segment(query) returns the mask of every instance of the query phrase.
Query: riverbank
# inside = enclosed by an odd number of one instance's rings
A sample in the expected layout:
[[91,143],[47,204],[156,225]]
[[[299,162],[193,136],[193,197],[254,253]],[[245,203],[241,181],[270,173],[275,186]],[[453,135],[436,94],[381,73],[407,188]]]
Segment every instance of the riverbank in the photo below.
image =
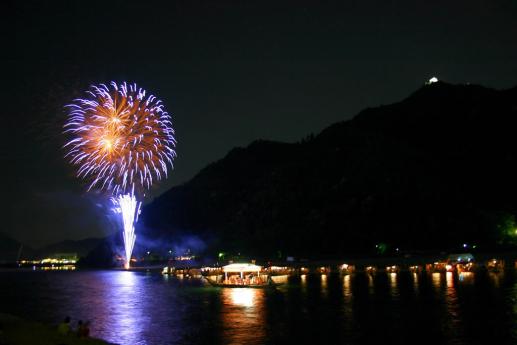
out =
[[35,322],[27,321],[14,316],[0,313],[0,345],[109,345],[111,344],[102,340],[93,338],[81,339],[74,335],[62,336],[57,331],[57,326],[51,325],[47,325]]

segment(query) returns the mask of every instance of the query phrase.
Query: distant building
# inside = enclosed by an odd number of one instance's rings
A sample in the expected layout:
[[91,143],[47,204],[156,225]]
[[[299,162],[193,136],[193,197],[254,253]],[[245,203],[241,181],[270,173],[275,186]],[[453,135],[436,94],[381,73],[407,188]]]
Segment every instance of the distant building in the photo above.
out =
[[41,260],[41,264],[74,264],[78,261],[78,257],[77,253],[55,253],[49,257]]
[[78,254],[76,253],[56,253],[52,255],[52,258],[60,260],[72,260],[77,261],[78,257]]

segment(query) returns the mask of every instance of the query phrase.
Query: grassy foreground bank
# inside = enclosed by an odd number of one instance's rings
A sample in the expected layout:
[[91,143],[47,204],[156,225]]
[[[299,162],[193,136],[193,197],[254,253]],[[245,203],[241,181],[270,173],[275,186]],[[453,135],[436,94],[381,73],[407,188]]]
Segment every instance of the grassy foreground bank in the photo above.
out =
[[111,343],[97,339],[92,338],[82,339],[73,334],[65,336],[61,335],[57,332],[57,326],[51,325],[47,325],[35,322],[27,321],[17,317],[0,313],[0,345],[108,345]]

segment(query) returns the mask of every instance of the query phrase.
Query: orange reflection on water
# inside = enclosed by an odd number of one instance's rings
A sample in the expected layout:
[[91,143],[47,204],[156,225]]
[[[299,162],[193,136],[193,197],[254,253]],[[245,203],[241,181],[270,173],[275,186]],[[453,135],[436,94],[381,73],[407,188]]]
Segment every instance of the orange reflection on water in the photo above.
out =
[[433,272],[435,273],[432,273],[432,283],[436,290],[439,291],[441,286],[441,273],[437,272]]
[[452,272],[446,272],[446,284],[444,296],[445,298],[445,304],[447,311],[448,320],[447,325],[448,325],[447,330],[451,338],[462,338],[463,329],[462,322],[461,311],[458,298],[457,287],[457,282],[455,279],[455,274]]
[[351,299],[352,295],[350,279],[350,275],[345,275],[343,278],[343,282],[344,294],[346,301],[348,301]]
[[307,278],[306,274],[302,274],[300,277],[301,291],[304,293],[308,292],[307,291]]
[[259,344],[263,343],[266,335],[265,323],[265,290],[252,288],[223,288],[221,292],[222,296],[222,304],[221,317],[224,331],[222,335],[224,344]]
[[327,280],[328,278],[326,274],[322,274],[321,277],[321,292],[322,296],[327,297],[328,295],[328,282]]
[[344,300],[343,307],[343,314],[344,320],[343,331],[349,334],[353,333],[354,321],[354,307],[352,291],[351,280],[351,275],[348,274],[343,277],[343,296]]
[[399,292],[397,284],[397,273],[393,272],[391,273],[389,273],[390,289],[391,296],[396,299],[400,298],[399,297]]
[[368,279],[368,290],[370,295],[373,295],[374,293],[374,281],[372,273],[367,275]]
[[489,272],[488,276],[493,285],[497,288],[499,288],[501,285],[501,281],[504,276],[504,272]]
[[460,272],[458,275],[458,279],[461,283],[462,284],[473,284],[474,282],[474,273],[472,272]]
[[446,283],[448,292],[451,288],[454,288],[454,279],[453,272],[446,272]]
[[392,273],[389,274],[390,286],[392,289],[396,289],[397,287],[397,273],[392,272]]
[[419,277],[418,273],[414,272],[412,273],[413,285],[413,289],[415,294],[418,294],[419,288]]

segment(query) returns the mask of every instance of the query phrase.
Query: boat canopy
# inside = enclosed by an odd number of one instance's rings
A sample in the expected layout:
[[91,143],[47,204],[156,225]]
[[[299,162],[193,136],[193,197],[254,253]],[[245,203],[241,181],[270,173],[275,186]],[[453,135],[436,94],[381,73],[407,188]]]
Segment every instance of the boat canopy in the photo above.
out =
[[233,263],[235,264],[231,264],[224,266],[223,267],[223,271],[227,273],[232,273],[251,272],[257,272],[261,271],[262,267],[257,265],[246,263]]

